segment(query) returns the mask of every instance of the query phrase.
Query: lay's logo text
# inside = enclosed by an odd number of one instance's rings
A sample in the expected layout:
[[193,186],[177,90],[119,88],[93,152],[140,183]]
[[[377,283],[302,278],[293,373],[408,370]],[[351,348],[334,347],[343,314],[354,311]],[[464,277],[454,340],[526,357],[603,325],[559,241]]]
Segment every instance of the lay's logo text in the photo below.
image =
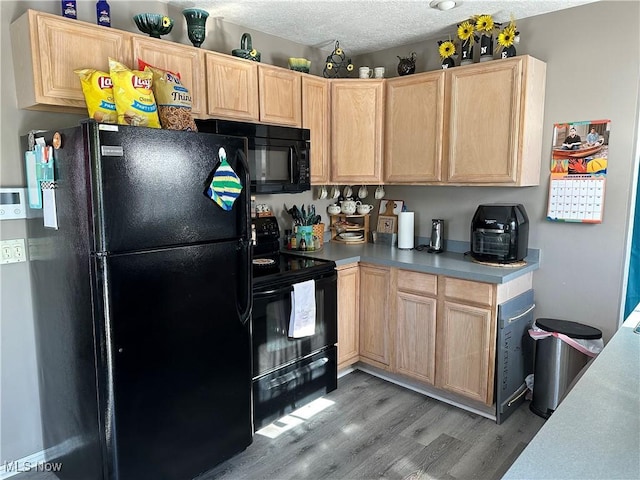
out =
[[151,79],[142,79],[135,75],[132,75],[132,84],[134,88],[143,88],[149,90],[151,89],[151,85],[152,81]]
[[111,78],[108,76],[99,76],[97,80],[98,85],[100,89],[109,89],[113,88],[113,84]]

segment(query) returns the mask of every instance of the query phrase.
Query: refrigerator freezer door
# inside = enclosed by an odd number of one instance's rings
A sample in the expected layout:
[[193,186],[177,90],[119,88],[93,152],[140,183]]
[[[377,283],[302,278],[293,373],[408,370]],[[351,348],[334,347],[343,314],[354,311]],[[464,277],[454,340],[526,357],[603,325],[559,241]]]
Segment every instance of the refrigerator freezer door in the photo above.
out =
[[93,174],[93,210],[96,221],[96,251],[119,252],[203,242],[249,236],[246,231],[249,208],[249,188],[245,187],[230,211],[225,211],[204,194],[218,162],[218,149],[225,147],[228,162],[244,183],[245,173],[238,154],[245,151],[245,139],[210,134],[121,126],[115,131],[89,122],[90,135],[97,135],[98,139],[92,142],[95,161]]
[[[218,243],[103,257],[103,280],[106,284],[108,312],[105,335],[106,362],[112,364],[113,385],[111,392],[103,392],[106,429],[114,432],[112,447],[116,453],[118,478],[192,478],[245,448],[252,440],[251,391],[251,347],[248,326],[240,322],[241,299],[237,299],[243,260],[238,241]],[[112,408],[112,417],[106,416]]]

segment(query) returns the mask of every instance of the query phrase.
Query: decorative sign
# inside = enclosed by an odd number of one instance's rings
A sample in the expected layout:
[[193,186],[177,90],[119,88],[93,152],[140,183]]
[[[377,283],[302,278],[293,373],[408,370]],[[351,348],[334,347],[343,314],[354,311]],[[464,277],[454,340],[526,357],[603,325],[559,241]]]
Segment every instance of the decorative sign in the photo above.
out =
[[610,126],[610,120],[597,120],[555,124],[554,128],[547,219],[553,221],[592,223],[601,223],[603,218]]

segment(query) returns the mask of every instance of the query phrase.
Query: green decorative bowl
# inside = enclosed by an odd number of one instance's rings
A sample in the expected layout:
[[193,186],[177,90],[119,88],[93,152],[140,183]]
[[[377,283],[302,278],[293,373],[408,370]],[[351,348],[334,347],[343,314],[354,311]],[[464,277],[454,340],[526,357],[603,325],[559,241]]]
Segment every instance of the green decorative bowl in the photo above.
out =
[[310,73],[309,72],[311,61],[304,58],[300,58],[290,57],[288,60],[289,67],[291,70],[298,71],[306,73]]
[[158,38],[162,35],[170,33],[173,27],[174,22],[173,19],[165,15],[150,13],[142,13],[134,16],[133,19],[138,29],[142,32],[150,35],[151,37]]

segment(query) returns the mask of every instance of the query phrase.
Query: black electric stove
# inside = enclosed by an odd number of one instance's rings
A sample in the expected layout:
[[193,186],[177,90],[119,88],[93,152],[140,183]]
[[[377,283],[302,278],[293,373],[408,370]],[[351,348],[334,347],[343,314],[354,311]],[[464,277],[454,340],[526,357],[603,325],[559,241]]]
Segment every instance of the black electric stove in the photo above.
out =
[[[261,217],[253,220],[256,242],[254,247],[252,328],[254,428],[258,429],[323,395],[337,389],[337,275],[333,261],[315,259],[300,255],[280,252],[280,239],[278,223],[274,217]],[[315,303],[315,323],[313,331],[303,336],[292,332],[293,318],[292,314],[296,285],[313,279]]]
[[328,260],[316,259],[293,253],[286,253],[280,252],[280,233],[276,217],[260,217],[252,220],[256,231],[256,243],[254,247],[253,266],[254,288],[261,285],[299,282],[333,273],[335,268],[335,262]]

